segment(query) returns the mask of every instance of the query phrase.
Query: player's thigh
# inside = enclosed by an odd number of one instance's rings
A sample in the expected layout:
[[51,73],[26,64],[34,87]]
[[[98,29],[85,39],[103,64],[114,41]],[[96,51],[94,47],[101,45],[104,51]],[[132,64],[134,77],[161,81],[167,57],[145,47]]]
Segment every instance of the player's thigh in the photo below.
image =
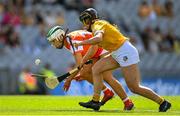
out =
[[123,75],[128,86],[129,87],[133,87],[131,88],[138,87],[139,86],[140,80],[140,74],[139,69],[137,64],[135,64],[125,67],[121,67]]
[[113,56],[109,56],[104,58],[103,58],[99,60],[94,64],[92,68],[93,74],[96,73],[104,73],[102,72],[113,70],[119,67],[120,66],[114,58],[111,57]]

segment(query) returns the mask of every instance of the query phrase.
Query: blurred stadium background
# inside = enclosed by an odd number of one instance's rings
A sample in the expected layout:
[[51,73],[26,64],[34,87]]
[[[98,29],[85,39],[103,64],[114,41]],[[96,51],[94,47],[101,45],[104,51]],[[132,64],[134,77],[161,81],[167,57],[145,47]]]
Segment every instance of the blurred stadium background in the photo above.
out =
[[[180,95],[180,18],[180,0],[0,0],[0,95],[28,94],[43,94],[66,95],[90,95],[92,92],[92,86],[84,81],[79,82],[73,81],[72,85],[69,91],[66,93],[62,90],[63,82],[56,89],[52,90],[47,89],[44,84],[42,79],[38,78],[37,79],[30,76],[29,73],[43,73],[49,75],[60,75],[66,72],[72,68],[74,64],[74,60],[71,54],[64,49],[62,50],[57,50],[49,45],[46,39],[46,34],[49,28],[55,25],[62,25],[71,29],[70,31],[81,29],[81,24],[78,19],[79,13],[86,8],[93,7],[97,10],[102,18],[106,19],[120,28],[121,32],[129,37],[131,41],[137,48],[139,50],[141,61],[139,65],[142,73],[142,83],[151,88],[161,95]],[[130,96],[132,94],[127,88],[125,83],[121,75],[117,70],[113,73],[117,79],[121,82]],[[40,58],[42,63],[38,66],[33,63],[36,58]]]

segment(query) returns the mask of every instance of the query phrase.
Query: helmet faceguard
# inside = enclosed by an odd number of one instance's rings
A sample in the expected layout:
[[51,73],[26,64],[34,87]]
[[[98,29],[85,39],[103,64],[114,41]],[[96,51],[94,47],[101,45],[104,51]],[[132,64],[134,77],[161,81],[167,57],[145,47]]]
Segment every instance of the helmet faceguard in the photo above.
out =
[[47,35],[47,39],[52,45],[53,46],[58,49],[62,49],[64,45],[64,41],[66,37],[68,30],[68,28],[65,32],[64,29],[60,26],[56,26],[51,29],[50,30]]
[[93,20],[98,19],[98,15],[96,10],[93,8],[89,8],[87,9],[80,14],[79,19],[84,25],[88,25],[93,23]]

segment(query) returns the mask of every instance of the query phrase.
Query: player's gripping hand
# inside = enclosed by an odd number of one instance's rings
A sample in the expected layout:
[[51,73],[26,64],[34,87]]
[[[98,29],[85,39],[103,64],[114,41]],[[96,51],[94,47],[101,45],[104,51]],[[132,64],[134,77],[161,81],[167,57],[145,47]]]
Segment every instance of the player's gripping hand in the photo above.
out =
[[79,68],[87,67],[85,66],[90,64],[84,64],[89,60],[83,59],[79,65]]
[[75,79],[73,80],[80,81],[84,80],[84,78],[79,74],[73,78]]
[[82,46],[81,42],[77,43],[75,43],[77,42],[73,43],[73,45],[77,50],[78,48],[78,46]]
[[71,83],[72,79],[69,79],[67,78],[64,83],[63,89],[65,89],[63,90],[67,92],[69,90]]

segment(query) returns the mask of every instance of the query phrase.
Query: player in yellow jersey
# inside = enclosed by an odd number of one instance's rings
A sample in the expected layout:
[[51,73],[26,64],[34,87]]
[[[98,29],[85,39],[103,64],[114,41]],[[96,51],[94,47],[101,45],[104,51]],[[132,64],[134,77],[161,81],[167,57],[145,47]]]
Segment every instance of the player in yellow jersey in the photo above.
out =
[[[113,70],[119,67],[120,67],[128,87],[132,92],[140,95],[152,100],[160,105],[159,108],[159,112],[166,112],[171,107],[171,103],[170,103],[166,100],[157,94],[149,88],[140,85],[140,72],[138,66],[139,59],[139,55],[137,49],[128,41],[127,37],[123,36],[117,28],[106,21],[102,20],[99,19],[96,10],[92,8],[90,8],[83,11],[80,15],[80,20],[87,29],[93,33],[94,37],[91,38],[87,40],[85,40],[79,43],[74,44],[76,47],[89,44],[92,45],[97,45],[110,52],[111,52],[111,56],[106,57],[101,59],[93,65],[92,69],[93,75],[94,90],[94,94],[92,100],[88,102],[81,102],[80,105],[87,108],[98,109],[100,108],[99,102],[101,89],[102,89],[102,85],[103,81],[102,76],[103,72]],[[92,50],[88,50],[90,51],[84,56],[83,61],[82,63],[88,60]]]

